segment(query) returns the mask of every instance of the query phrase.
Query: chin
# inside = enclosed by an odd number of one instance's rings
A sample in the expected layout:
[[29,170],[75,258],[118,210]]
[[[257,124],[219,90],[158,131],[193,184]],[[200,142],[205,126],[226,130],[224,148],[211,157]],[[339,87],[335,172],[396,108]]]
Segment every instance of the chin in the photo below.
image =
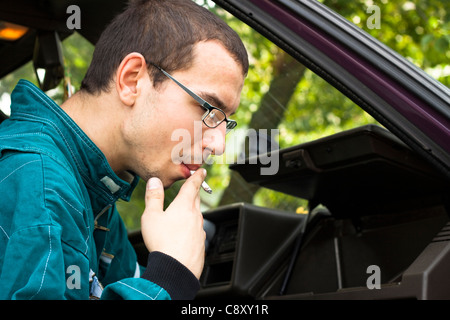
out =
[[162,178],[160,178],[163,184],[164,189],[168,189],[169,188],[175,183],[178,181],[186,179],[183,176],[183,175],[178,174],[177,176],[173,177],[174,176],[170,177],[166,176]]
[[158,177],[162,182],[164,189],[168,189],[177,181],[186,179],[190,176],[190,172],[188,168],[184,164],[180,164],[176,165],[172,163],[170,165],[166,165],[164,169],[152,171],[146,171],[145,177],[147,182],[151,177]]

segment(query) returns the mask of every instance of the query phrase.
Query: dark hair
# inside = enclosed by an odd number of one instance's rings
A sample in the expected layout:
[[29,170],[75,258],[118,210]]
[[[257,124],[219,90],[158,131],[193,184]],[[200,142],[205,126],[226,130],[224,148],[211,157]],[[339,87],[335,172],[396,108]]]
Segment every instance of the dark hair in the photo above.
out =
[[[81,84],[81,89],[93,94],[104,92],[108,90],[114,74],[124,57],[131,52],[139,52],[148,60],[169,72],[190,68],[192,62],[194,45],[200,41],[217,40],[229,51],[231,55],[242,68],[244,76],[248,73],[248,59],[247,52],[239,36],[222,20],[214,14],[191,0],[139,0],[132,1],[124,12],[115,17],[103,32],[96,45],[91,64]],[[155,87],[166,79],[157,69],[149,66],[149,72]]]

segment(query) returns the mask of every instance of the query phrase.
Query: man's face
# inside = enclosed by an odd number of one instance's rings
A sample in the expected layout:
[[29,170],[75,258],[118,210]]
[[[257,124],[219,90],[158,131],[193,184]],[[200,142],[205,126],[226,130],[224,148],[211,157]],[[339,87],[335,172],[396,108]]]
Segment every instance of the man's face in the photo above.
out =
[[[128,170],[132,170],[145,180],[153,176],[159,177],[167,188],[176,181],[190,176],[190,170],[196,170],[205,162],[208,155],[213,154],[219,155],[224,152],[225,144],[226,122],[221,123],[217,128],[208,128],[201,120],[206,110],[173,81],[168,79],[155,90],[151,83],[145,87],[125,130],[129,147]],[[192,66],[188,69],[171,73],[174,78],[212,105],[223,110],[228,118],[234,113],[238,107],[244,80],[241,68],[220,43],[212,41],[198,43],[194,49],[194,58]]]

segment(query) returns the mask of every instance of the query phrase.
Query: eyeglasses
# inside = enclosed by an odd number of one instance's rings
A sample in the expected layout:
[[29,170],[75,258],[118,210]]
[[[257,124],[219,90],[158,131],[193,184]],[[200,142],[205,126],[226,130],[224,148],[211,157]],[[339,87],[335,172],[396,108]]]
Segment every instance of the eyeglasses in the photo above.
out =
[[194,99],[206,110],[202,118],[203,123],[210,128],[215,128],[225,121],[226,123],[226,133],[230,132],[233,129],[237,126],[237,122],[231,119],[227,119],[226,115],[223,110],[213,106],[200,97],[194,93],[188,88],[178,81],[168,73],[158,66],[151,62],[148,62],[160,71],[166,76],[173,81]]

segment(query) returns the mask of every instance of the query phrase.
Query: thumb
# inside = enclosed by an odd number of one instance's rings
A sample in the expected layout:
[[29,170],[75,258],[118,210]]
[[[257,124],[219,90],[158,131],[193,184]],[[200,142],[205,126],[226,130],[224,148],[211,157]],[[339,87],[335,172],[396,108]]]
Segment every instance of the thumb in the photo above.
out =
[[152,177],[147,181],[145,199],[146,211],[148,210],[151,212],[162,212],[164,207],[164,191],[162,183],[160,179],[156,177]]

